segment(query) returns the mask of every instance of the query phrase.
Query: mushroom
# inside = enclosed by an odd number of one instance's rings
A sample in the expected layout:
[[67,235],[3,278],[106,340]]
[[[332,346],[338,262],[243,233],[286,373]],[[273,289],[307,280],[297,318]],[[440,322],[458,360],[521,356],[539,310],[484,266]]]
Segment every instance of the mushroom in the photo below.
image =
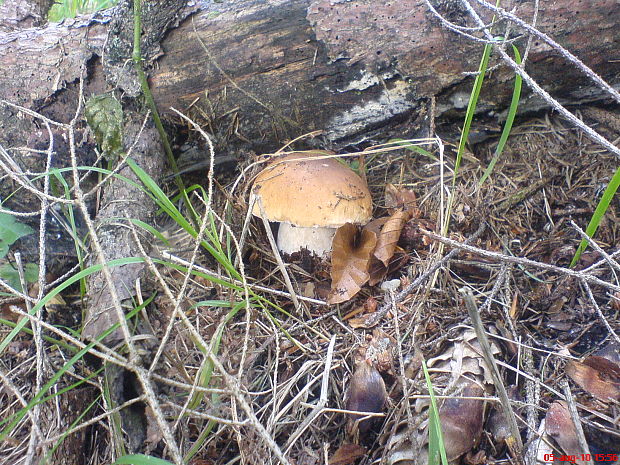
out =
[[277,243],[280,251],[289,255],[305,248],[319,256],[325,257],[331,250],[333,237],[337,228],[347,223],[360,224],[366,223],[371,219],[372,209],[371,195],[365,182],[354,171],[335,159],[324,157],[334,153],[321,151],[297,152],[278,159],[259,173],[254,183],[252,192],[255,197],[252,213],[260,218],[263,211],[267,220],[279,223]]

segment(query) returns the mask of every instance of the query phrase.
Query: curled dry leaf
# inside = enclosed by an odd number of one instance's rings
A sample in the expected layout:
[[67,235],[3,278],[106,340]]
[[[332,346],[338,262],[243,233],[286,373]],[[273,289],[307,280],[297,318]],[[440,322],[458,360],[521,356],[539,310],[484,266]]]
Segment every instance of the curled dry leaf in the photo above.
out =
[[381,261],[372,256],[369,271],[369,285],[373,286],[383,281],[387,275],[388,271],[388,267],[384,265]]
[[470,465],[481,465],[489,463],[487,459],[485,451],[480,450],[474,454],[470,450],[463,459],[463,463]]
[[386,276],[393,257],[404,226],[411,217],[411,212],[399,210],[392,214],[389,218],[382,218],[374,220],[364,228],[377,233],[377,242],[369,268],[369,285],[375,285],[382,281]]
[[343,443],[333,455],[333,456],[329,458],[328,465],[348,465],[352,464],[359,458],[363,457],[366,453],[366,448],[362,446],[356,444],[348,443]]
[[382,283],[383,284],[388,273],[393,273],[407,266],[411,260],[408,254],[396,253],[389,262],[388,267],[384,266],[382,262],[373,257],[369,271],[370,278],[368,284],[372,286]]
[[332,288],[327,301],[330,305],[347,301],[357,294],[361,288],[369,279],[368,271],[371,257],[377,242],[377,234],[364,228],[359,234],[356,226],[348,223],[336,230],[332,246]]
[[[369,284],[373,286],[382,281],[387,274],[388,270],[387,266],[383,264],[380,260],[376,258],[373,250],[373,255],[371,258],[368,273],[369,271]],[[382,218],[374,219],[363,228],[372,232],[378,237],[381,235],[382,227],[388,222],[389,218],[383,216]]]
[[[387,399],[387,392],[383,379],[377,370],[370,361],[365,360],[357,364],[355,372],[351,378],[346,405],[347,410],[374,413],[380,413],[383,409],[385,403]],[[357,421],[364,415],[350,414],[350,418],[348,427],[348,431],[353,433],[357,424],[359,428],[359,432],[363,434],[369,430],[372,425],[372,419],[367,419],[357,423]]]
[[593,396],[602,401],[607,402],[611,400],[620,401],[620,366],[604,357],[596,356],[589,356],[581,362],[575,361],[570,361],[566,367],[566,372],[571,379],[583,389]]
[[394,254],[401,232],[405,223],[412,217],[408,211],[395,211],[383,226],[380,233],[377,237],[377,243],[373,255],[387,267],[390,259]]

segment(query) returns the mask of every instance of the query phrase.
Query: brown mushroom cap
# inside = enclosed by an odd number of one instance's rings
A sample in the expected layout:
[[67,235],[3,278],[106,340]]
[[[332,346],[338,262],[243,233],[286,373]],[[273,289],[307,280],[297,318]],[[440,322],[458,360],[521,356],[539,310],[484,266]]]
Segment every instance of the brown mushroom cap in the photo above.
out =
[[[262,206],[268,221],[285,222],[301,227],[326,227],[337,228],[346,223],[362,224],[371,220],[372,210],[371,195],[365,182],[353,171],[333,158],[321,158],[331,152],[299,152],[277,159],[260,173],[254,182],[253,193],[261,199]],[[252,212],[255,216],[262,217],[260,208],[256,200]]]

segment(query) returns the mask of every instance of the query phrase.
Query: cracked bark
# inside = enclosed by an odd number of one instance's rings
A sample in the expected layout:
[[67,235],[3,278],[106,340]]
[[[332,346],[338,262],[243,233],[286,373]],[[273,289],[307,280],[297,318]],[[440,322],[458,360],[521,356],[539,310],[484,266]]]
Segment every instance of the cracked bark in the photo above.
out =
[[[472,79],[462,73],[476,71],[482,45],[468,41],[443,28],[429,12],[424,0],[333,2],[326,0],[240,0],[222,3],[200,2],[179,13],[179,24],[165,35],[160,49],[153,49],[157,65],[151,72],[150,82],[158,105],[166,113],[172,105],[180,110],[200,109],[222,152],[232,144],[244,144],[256,150],[272,150],[284,141],[313,130],[324,130],[322,143],[336,147],[371,134],[390,135],[390,127],[416,118],[424,100],[437,95],[438,116],[464,109]],[[103,46],[112,15],[104,11],[94,16],[10,34],[0,43],[0,98],[46,111],[59,117],[72,114],[73,85],[84,65],[88,64],[87,93],[96,91],[104,53]],[[614,85],[620,82],[620,63],[614,53],[620,48],[620,4],[613,0],[590,1],[586,12],[576,0],[542,1],[537,25]],[[544,43],[534,39],[526,70],[554,95],[568,103],[578,103],[603,97],[573,65],[567,64]],[[506,108],[512,89],[513,74],[502,65],[486,79],[479,109],[500,113]],[[515,13],[527,21],[532,17],[531,1],[514,0]],[[540,109],[544,104],[525,90],[520,112]],[[411,129],[407,124],[399,126],[396,132],[406,137]],[[121,85],[133,90],[130,81],[116,80]],[[7,115],[0,115],[0,125],[7,126]],[[524,39],[516,42],[523,51]]]

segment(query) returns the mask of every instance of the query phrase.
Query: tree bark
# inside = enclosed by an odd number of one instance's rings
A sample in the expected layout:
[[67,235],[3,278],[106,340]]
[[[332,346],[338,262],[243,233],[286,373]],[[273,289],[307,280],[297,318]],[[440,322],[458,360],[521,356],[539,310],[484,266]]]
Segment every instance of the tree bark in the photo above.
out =
[[[445,29],[431,13],[424,0],[335,2],[327,0],[242,0],[222,3],[200,2],[197,12],[166,35],[150,81],[157,103],[165,113],[171,107],[203,114],[203,122],[213,131],[221,149],[234,142],[249,141],[255,150],[268,150],[289,139],[314,130],[324,131],[323,143],[330,145],[348,142],[417,116],[425,99],[436,95],[438,116],[466,106],[471,79],[462,73],[476,71],[482,47]],[[8,34],[0,46],[0,98],[32,108],[45,108],[47,113],[62,120],[73,114],[75,82],[84,66],[88,92],[102,91],[100,56],[105,56],[103,49],[111,14],[105,11],[94,16]],[[613,55],[620,45],[620,4],[614,0],[596,0],[589,3],[587,11],[575,0],[541,2],[536,25],[613,84],[619,82],[620,64]],[[540,39],[532,41],[526,69],[546,89],[566,103],[602,98],[603,93]],[[486,79],[480,108],[501,112],[506,106],[512,91],[513,72],[502,65]],[[532,1],[514,0],[515,14],[528,21],[532,18]],[[539,99],[526,92],[519,109],[524,112],[544,106]],[[454,6],[447,17],[461,23],[464,13]],[[2,142],[11,145],[12,135],[4,136]],[[6,125],[7,114],[0,115],[0,124]],[[522,51],[526,41],[516,41]],[[513,26],[513,34],[523,32]]]
[[0,32],[4,33],[29,27],[38,26],[42,26],[46,21],[47,14],[55,0],[5,0],[0,7]]

